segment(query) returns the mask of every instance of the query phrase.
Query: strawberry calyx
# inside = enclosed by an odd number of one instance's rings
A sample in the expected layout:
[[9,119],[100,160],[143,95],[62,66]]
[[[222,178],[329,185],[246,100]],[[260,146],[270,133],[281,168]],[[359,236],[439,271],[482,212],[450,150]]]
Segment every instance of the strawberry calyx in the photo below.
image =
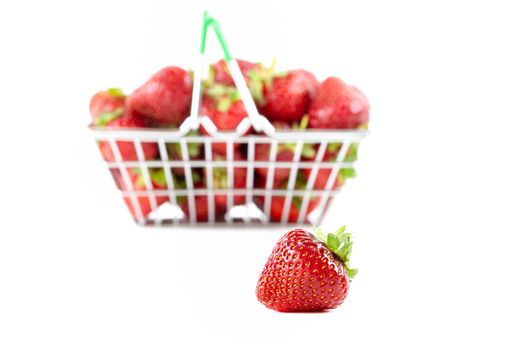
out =
[[[179,159],[183,159],[181,146],[179,142],[175,142],[177,143],[170,143],[166,145],[168,149],[168,153],[171,154],[175,154],[176,158]],[[201,144],[199,143],[188,143],[186,144],[187,146],[188,154],[190,158],[195,158],[199,156],[201,151]],[[189,132],[188,132],[187,136],[195,136],[199,135],[199,133],[195,131],[191,131]]]
[[116,110],[112,111],[101,112],[97,117],[94,123],[94,126],[99,127],[104,127],[108,125],[111,122],[117,119],[122,116],[124,112],[124,108],[117,108]]
[[227,112],[235,102],[241,100],[241,96],[237,89],[233,86],[229,86],[217,83],[208,83],[204,90],[205,95],[211,97],[213,101],[215,108],[221,112]]
[[276,64],[276,60],[277,59],[273,58],[270,67],[265,67],[264,65],[260,64],[257,65],[258,69],[253,69],[247,74],[250,79],[248,83],[248,87],[252,96],[256,103],[260,106],[264,106],[266,102],[264,95],[264,89],[272,84],[274,77],[279,76],[286,75],[286,73],[275,73]]
[[120,98],[125,98],[126,96],[121,88],[117,88],[113,87],[108,89],[107,88],[106,93],[109,95],[113,97]]
[[214,184],[213,184],[215,189],[227,189],[228,185],[227,181],[228,179],[228,172],[226,168],[222,168],[221,167],[217,168],[213,168],[213,178]]
[[[148,169],[150,179],[153,185],[161,187],[167,187],[167,181],[163,169]],[[132,172],[138,176],[135,181],[135,186],[140,187],[145,187],[145,182],[144,177],[141,168],[132,168]]]
[[315,237],[320,241],[333,253],[343,262],[348,277],[351,281],[355,277],[359,270],[350,267],[350,257],[352,250],[353,243],[351,239],[351,233],[346,232],[346,226],[342,226],[334,233],[330,233],[326,234],[317,226],[313,226],[313,232]]
[[[298,172],[297,175],[295,184],[294,189],[297,190],[305,190],[307,185],[307,182],[302,172]],[[303,200],[301,197],[297,196],[293,196],[292,198],[292,202],[294,206],[298,209],[300,209],[302,204]],[[288,180],[282,183],[281,188],[282,189],[287,189],[288,184]]]

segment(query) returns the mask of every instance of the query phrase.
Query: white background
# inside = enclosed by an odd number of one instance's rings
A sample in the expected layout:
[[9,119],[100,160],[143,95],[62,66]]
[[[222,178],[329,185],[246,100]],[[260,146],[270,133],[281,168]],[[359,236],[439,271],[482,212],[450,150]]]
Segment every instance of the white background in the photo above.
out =
[[271,249],[285,229],[147,229],[135,227],[114,187],[87,129],[89,97],[97,90],[117,85],[131,91],[162,66],[174,64],[190,68],[197,49],[202,3],[166,1],[130,2],[3,1],[0,5],[0,186],[0,349],[178,349],[209,348],[272,349],[328,346],[356,349],[524,349],[525,188],[524,153],[525,84],[524,13],[519,1],[323,1],[314,3],[277,1],[208,3],[208,7],[220,20],[235,56],[268,62],[275,54],[281,68],[302,67],[312,70],[321,78],[335,74],[360,87],[372,101],[371,134],[363,143],[357,168],[359,175],[333,205],[323,225],[330,230],[344,223],[355,233],[354,260],[360,272],[343,307],[331,312],[314,314],[282,314],[264,308],[255,298],[255,283]]

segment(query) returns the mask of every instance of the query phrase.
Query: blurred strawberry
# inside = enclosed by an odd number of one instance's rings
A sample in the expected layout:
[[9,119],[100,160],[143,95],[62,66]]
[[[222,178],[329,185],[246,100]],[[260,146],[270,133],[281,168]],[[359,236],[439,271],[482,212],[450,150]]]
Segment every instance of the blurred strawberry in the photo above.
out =
[[[218,189],[225,190],[229,189],[228,182],[228,171],[227,167],[214,167],[213,172],[213,188]],[[233,168],[233,189],[246,189],[247,179],[247,167],[236,167]],[[227,195],[223,194],[219,195],[215,195],[215,203],[219,206],[227,207]],[[233,195],[233,205],[241,205],[246,203],[246,195]],[[241,161],[246,160],[245,156],[238,150],[234,150],[234,161]],[[226,160],[226,158],[216,154],[213,159],[216,161]],[[206,177],[203,182],[206,184]]]
[[[286,197],[285,195],[273,195],[271,198],[270,212],[269,213],[271,222],[280,222],[283,214]],[[288,217],[285,222],[290,223],[296,223],[299,218],[301,207],[303,203],[303,196],[293,196],[290,205]],[[306,210],[305,217],[313,211],[319,205],[320,197],[316,196],[310,196],[309,202]],[[306,182],[301,173],[299,173],[294,187],[295,190],[306,190]],[[254,203],[264,212],[266,196],[254,196]],[[274,184],[273,189],[287,190],[287,181],[278,181]],[[260,176],[255,185],[256,188],[264,188],[267,186]]]
[[[132,187],[131,191],[146,191],[145,179],[140,168],[135,168],[131,169],[126,169],[131,182]],[[163,190],[167,189],[167,183],[163,169],[149,169],[149,175],[153,189],[156,190]],[[152,211],[149,195],[136,194],[138,204],[138,208],[145,219]],[[130,196],[124,196],[124,200],[130,212],[135,220],[139,217],[135,212],[132,197]],[[126,190],[125,182],[120,173],[111,172],[115,178],[119,189]],[[157,207],[168,201],[169,197],[166,195],[154,195],[154,199]]]
[[112,115],[100,115],[104,113],[107,114],[111,114],[118,113],[122,114],[124,110],[124,106],[126,97],[123,93],[121,89],[115,88],[111,88],[105,91],[101,91],[94,95],[91,99],[89,108],[94,122],[99,119],[109,118]]
[[[225,61],[221,59],[221,60],[212,65],[211,64],[210,74],[215,82],[224,85],[230,86],[234,86],[234,82],[229,71],[229,69]],[[238,59],[236,60],[243,75],[247,79],[249,78],[250,72],[257,69],[261,66],[260,64]]]
[[[135,112],[127,110],[123,111],[120,108],[114,111],[108,111],[100,113],[98,117],[94,120],[93,125],[97,127],[112,129],[129,129],[146,128],[150,126],[150,120]],[[122,161],[137,161],[138,159],[133,142],[129,141],[117,141],[116,143],[121,155]],[[146,142],[141,143],[145,160],[155,159],[158,155],[158,148],[156,143]],[[109,141],[99,141],[98,145],[104,160],[111,162],[117,161],[113,153]]]
[[[294,156],[295,144],[279,144],[277,148],[275,160],[274,177],[274,181],[281,181],[289,178],[290,173],[290,167],[279,167],[279,162],[292,162]],[[260,143],[255,146],[255,152],[254,157],[255,161],[262,162],[270,162],[270,157],[271,145],[268,143]],[[268,174],[268,167],[256,167],[255,169],[256,173],[265,178]]]
[[[195,195],[195,217],[197,222],[208,222],[209,218],[208,197],[204,195]],[[226,206],[215,202],[214,204],[215,220],[219,222],[224,221],[224,216],[226,212]],[[190,218],[189,204],[186,196],[180,203],[180,207],[188,219]]]
[[[173,143],[168,143],[166,144],[168,156],[169,160],[179,161],[183,161],[181,145],[180,142],[175,142]],[[202,143],[187,143],[187,150],[189,159],[203,159],[202,148]],[[174,167],[172,169],[173,174],[179,176],[184,176],[185,172],[184,167],[180,166]],[[190,131],[186,136],[192,136],[197,134],[197,132]]]
[[178,67],[172,66],[162,69],[153,75],[149,80],[136,90],[129,96],[127,101],[129,108],[155,120],[159,125],[166,126],[178,127],[189,114],[191,101],[192,87],[192,79],[190,74],[186,71]]
[[[290,166],[279,166],[279,162],[293,162],[296,144],[291,142],[289,143],[279,143],[277,147],[274,164],[275,165],[274,172],[274,181],[280,181],[287,180],[290,174],[291,169]],[[254,157],[255,161],[264,162],[269,162],[271,153],[271,144],[267,143],[258,143],[255,147],[255,152]],[[274,122],[273,124],[277,130],[282,131],[296,130],[301,131],[305,130],[308,122],[308,118],[303,116],[301,119],[300,124],[294,123],[290,127],[290,124],[282,122]],[[304,143],[302,150],[302,157],[311,156],[313,149],[311,143]],[[256,167],[255,170],[258,175],[265,177],[268,175],[268,167]]]
[[[305,70],[293,70],[286,72],[272,75],[264,84],[264,78],[252,79],[251,86],[251,90],[260,112],[271,121],[297,122],[307,113],[311,102],[315,96],[319,84],[315,76],[311,73]],[[262,88],[262,93],[256,90]],[[259,75],[254,74],[255,78]]]
[[[204,94],[202,99],[201,114],[208,116],[216,126],[219,131],[232,131],[236,129],[238,124],[248,115],[241,100],[238,91],[233,87],[217,84],[213,84],[204,88]],[[212,151],[216,154],[223,155],[227,155],[227,144],[222,142],[219,143],[215,142],[212,145]],[[205,135],[208,135],[207,131],[201,125],[200,132]],[[233,143],[234,148],[240,147],[241,143]]]
[[[332,168],[323,168],[319,167],[314,183],[313,188],[319,190],[323,190],[325,189],[332,171]],[[342,168],[336,177],[332,186],[331,190],[335,190],[343,185],[346,179],[355,177],[355,170],[352,168]],[[341,143],[329,143],[323,157],[323,163],[326,163],[335,161],[339,153],[341,147]],[[343,161],[343,163],[347,163],[354,162],[357,158],[357,154],[358,144],[356,143],[351,144]],[[305,179],[308,180],[312,171],[312,167],[302,169]],[[317,153],[318,146],[316,146],[316,151]]]
[[363,93],[355,87],[345,84],[340,78],[330,77],[321,84],[308,112],[310,120],[309,128],[320,129],[354,129],[362,127],[366,127],[369,119],[369,102]]

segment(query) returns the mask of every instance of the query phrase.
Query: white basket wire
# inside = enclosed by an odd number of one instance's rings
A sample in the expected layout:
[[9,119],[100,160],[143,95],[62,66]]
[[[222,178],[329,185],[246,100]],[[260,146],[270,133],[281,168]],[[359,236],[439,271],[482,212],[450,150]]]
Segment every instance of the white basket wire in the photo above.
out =
[[[124,199],[129,200],[133,216],[139,225],[224,224],[320,224],[332,198],[340,191],[334,185],[341,169],[353,169],[355,161],[346,161],[345,157],[352,145],[358,145],[367,134],[367,130],[318,130],[288,131],[276,130],[267,118],[259,114],[236,60],[232,58],[222,36],[218,22],[205,13],[199,61],[194,71],[194,81],[190,114],[178,129],[109,129],[90,127],[97,143],[105,142],[109,144],[114,160],[106,162],[112,174],[117,173],[124,183],[119,189]],[[248,114],[233,131],[219,131],[210,118],[199,114],[201,97],[201,82],[205,66],[204,49],[208,26],[213,28],[223,48],[225,60]],[[294,145],[293,160],[284,162],[276,160],[278,147],[282,144]],[[151,169],[162,169],[166,180],[166,188],[156,189],[150,177]],[[275,169],[290,169],[285,188],[274,189]],[[132,144],[136,154],[136,161],[123,160],[119,145],[122,141]],[[217,188],[214,184],[214,171],[218,168],[226,169],[227,179],[227,188]],[[143,143],[154,143],[158,147],[160,159],[145,160]],[[140,169],[144,183],[144,189],[135,190],[128,169]],[[268,161],[255,160],[255,147],[262,144],[270,144]],[[246,170],[246,186],[242,188],[234,187],[234,172],[241,168]],[[331,169],[324,188],[314,187],[315,180],[320,169]],[[213,159],[212,146],[217,143],[226,144],[226,159]],[[198,218],[196,197],[206,198],[207,218]],[[215,203],[216,196],[226,196],[227,204],[225,212],[216,216]],[[204,150],[202,159],[191,159],[188,144],[198,144]],[[254,181],[257,168],[268,169],[265,184],[257,187]],[[281,218],[271,215],[272,204],[275,197],[283,199]],[[202,169],[206,187],[196,188],[192,173],[197,169]],[[305,160],[301,156],[305,145],[315,146],[317,151],[314,159]],[[338,144],[338,150],[333,161],[324,161],[329,144]],[[181,160],[170,159],[167,145],[180,146]],[[299,172],[309,170],[309,175],[305,186],[297,189],[296,184]],[[246,160],[234,160],[234,147],[238,143],[246,151]],[[173,169],[183,169],[183,186],[178,186],[173,173]],[[141,210],[139,201],[145,199],[149,202],[151,213],[144,215]],[[292,200],[301,202],[296,208],[298,218],[290,220]],[[192,132],[201,128],[205,129],[208,135],[196,135]],[[310,202],[314,197],[318,206],[310,212]],[[241,205],[236,205],[234,197],[246,198]],[[180,207],[181,200],[186,201],[185,215]],[[258,134],[245,134],[251,129]],[[167,203],[158,199],[169,197]]]

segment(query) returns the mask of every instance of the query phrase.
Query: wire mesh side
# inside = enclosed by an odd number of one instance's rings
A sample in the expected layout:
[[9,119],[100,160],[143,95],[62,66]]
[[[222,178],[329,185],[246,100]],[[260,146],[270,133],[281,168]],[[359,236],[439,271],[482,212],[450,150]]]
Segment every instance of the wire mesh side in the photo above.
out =
[[[154,139],[150,132],[145,138],[132,133],[121,139],[117,133],[108,132],[99,142],[108,142],[115,159],[108,162],[109,169],[118,169],[123,185],[121,189],[138,224],[160,225],[204,222],[214,224],[224,219],[228,225],[240,220],[245,224],[276,222],[281,224],[315,222],[321,220],[333,196],[338,192],[340,184],[336,181],[341,169],[354,167],[345,157],[352,144],[357,143],[352,138],[336,143],[340,145],[334,160],[327,161],[325,157],[332,139],[310,138],[303,140],[289,136],[285,138],[262,137],[253,135],[218,138],[190,135],[177,138],[161,137]],[[147,201],[153,214],[165,201],[179,207],[186,216],[164,218],[144,211],[141,207],[143,201]],[[119,143],[128,142],[132,144],[136,154],[137,160],[122,159]],[[293,156],[290,161],[277,160],[280,145],[294,145]],[[143,176],[143,189],[138,190],[133,185],[129,169],[138,168]],[[156,186],[149,172],[153,170],[162,170],[166,179],[166,189]],[[156,143],[158,150],[158,157],[154,159],[146,159],[144,142]],[[301,155],[306,144],[315,147],[315,159],[306,159]],[[324,187],[320,188],[315,181],[321,170],[330,174]],[[214,171],[218,168],[225,168],[226,183],[215,180]],[[255,148],[264,144],[268,149],[267,157],[262,161]],[[168,143],[180,146],[180,158],[174,157],[168,149]],[[189,144],[198,142],[201,154],[197,157],[190,154]],[[261,215],[256,217],[251,215],[249,210],[239,211],[238,207],[258,207]],[[246,182],[241,186],[234,181],[240,168],[246,176]],[[282,176],[276,181],[276,169],[287,169],[288,178],[282,183]],[[215,143],[225,145],[225,157],[217,157]],[[220,195],[225,199],[226,215],[217,208]],[[264,178],[257,169],[267,169]],[[229,215],[233,209],[242,216]],[[199,173],[202,179],[194,180],[195,173]],[[174,172],[174,168],[181,168],[182,174]],[[203,205],[208,207],[203,218]],[[283,206],[276,211],[274,205]],[[184,180],[184,186],[180,183],[180,179]]]
[[[134,190],[133,185],[127,169],[123,163],[121,152],[116,140],[114,137],[110,137],[106,142],[109,142],[110,148],[120,173],[120,177],[124,183],[124,187],[129,191]],[[132,212],[133,210],[135,220],[138,224],[143,225],[145,221],[137,196],[134,195],[130,197]]]

